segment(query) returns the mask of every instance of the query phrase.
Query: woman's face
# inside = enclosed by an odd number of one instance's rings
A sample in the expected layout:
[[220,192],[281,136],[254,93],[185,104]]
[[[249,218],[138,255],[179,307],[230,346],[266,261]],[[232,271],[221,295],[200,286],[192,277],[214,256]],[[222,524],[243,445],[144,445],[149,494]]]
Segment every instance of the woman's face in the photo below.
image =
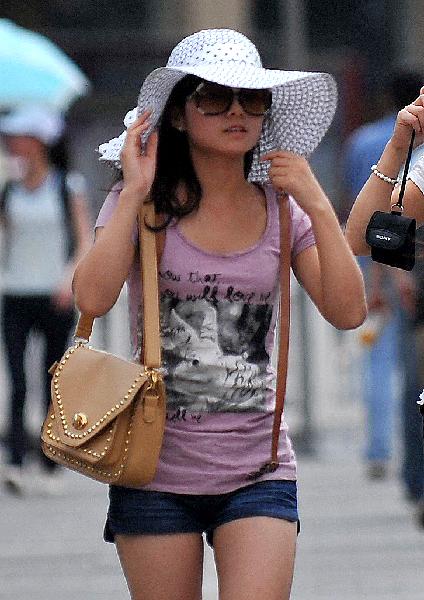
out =
[[256,116],[247,114],[235,96],[227,110],[221,114],[213,115],[202,114],[193,98],[189,98],[186,103],[185,112],[181,125],[187,134],[192,150],[225,155],[229,157],[243,156],[257,144],[261,133],[264,115]]
[[5,143],[7,151],[11,154],[26,159],[30,159],[44,152],[44,146],[41,141],[33,137],[20,135],[5,136]]

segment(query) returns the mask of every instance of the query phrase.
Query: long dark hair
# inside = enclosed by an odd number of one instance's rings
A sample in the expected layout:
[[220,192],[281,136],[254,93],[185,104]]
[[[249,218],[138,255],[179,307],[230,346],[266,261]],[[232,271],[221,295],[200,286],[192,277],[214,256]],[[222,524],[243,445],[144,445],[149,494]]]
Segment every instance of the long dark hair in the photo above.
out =
[[67,138],[64,134],[53,146],[48,147],[48,157],[50,164],[60,171],[67,172],[69,169],[69,159],[68,142]]
[[[176,84],[165,106],[158,130],[159,134],[156,172],[149,199],[154,202],[156,212],[165,216],[165,223],[154,229],[159,230],[165,228],[173,218],[180,218],[196,210],[199,206],[202,195],[202,189],[193,165],[186,133],[178,130],[173,123],[178,116],[184,113],[185,103],[188,97],[196,88],[203,79],[188,74]],[[244,155],[244,174],[247,179],[253,160],[253,148]],[[184,185],[186,193],[183,199],[179,198],[177,191],[181,184]]]

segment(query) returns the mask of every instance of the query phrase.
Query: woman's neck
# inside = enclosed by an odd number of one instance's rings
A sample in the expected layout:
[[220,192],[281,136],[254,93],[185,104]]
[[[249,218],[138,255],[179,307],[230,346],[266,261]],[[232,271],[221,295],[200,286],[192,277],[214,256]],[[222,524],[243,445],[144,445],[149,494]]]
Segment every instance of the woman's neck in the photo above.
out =
[[204,208],[210,203],[217,209],[220,205],[226,205],[230,204],[234,206],[238,199],[242,200],[247,190],[251,188],[251,184],[246,180],[244,172],[244,161],[243,157],[230,157],[221,155],[214,157],[201,155],[197,153],[192,156],[194,168],[202,189],[202,204]]
[[50,169],[50,166],[48,162],[44,160],[31,160],[28,164],[28,169],[26,174],[23,180],[23,184],[27,189],[32,190],[36,189],[41,186],[47,177]]

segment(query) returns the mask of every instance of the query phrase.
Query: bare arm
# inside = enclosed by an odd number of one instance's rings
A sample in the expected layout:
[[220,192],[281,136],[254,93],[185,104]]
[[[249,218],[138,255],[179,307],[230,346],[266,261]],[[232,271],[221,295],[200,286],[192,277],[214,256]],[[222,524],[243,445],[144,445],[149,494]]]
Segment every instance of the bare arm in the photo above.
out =
[[[371,174],[358,196],[354,204],[348,219],[346,229],[346,236],[355,255],[368,255],[371,251],[365,240],[366,227],[373,213],[378,210],[389,212],[391,204],[396,202],[399,190],[397,187],[393,192],[393,186]],[[385,148],[378,164],[378,169],[386,175],[392,178],[396,178],[402,165],[406,158],[408,147],[410,142],[412,129],[416,131],[416,146],[424,142],[424,88],[422,88],[420,96],[410,105],[406,107],[399,112],[393,134]],[[415,218],[420,222],[424,222],[424,205],[412,182],[408,182],[404,199],[404,214]]]
[[73,287],[76,303],[81,312],[94,316],[100,316],[108,312],[116,301],[127,276],[134,257],[135,248],[132,239],[132,234],[140,204],[148,195],[154,178],[156,165],[157,134],[153,133],[149,138],[144,153],[141,148],[141,135],[149,126],[149,113],[145,113],[128,129],[127,136],[121,155],[121,161],[124,179],[124,186],[113,214],[106,226],[97,232],[95,243],[78,265],[74,276]]
[[137,215],[140,198],[140,194],[136,189],[122,189],[115,211],[105,227],[97,229],[95,243],[78,265],[74,276],[73,287],[76,303],[81,312],[96,316],[100,316],[108,312],[116,301],[130,269],[131,264],[134,258],[135,248],[132,238],[132,234]]
[[298,156],[284,152],[273,152],[266,156],[272,160],[270,177],[276,187],[293,195],[300,206],[310,217],[316,241],[316,245],[305,250],[296,256],[293,267],[295,274],[323,316],[334,326],[341,329],[355,328],[362,323],[366,315],[366,302],[362,275],[354,257],[347,243],[330,202],[315,178],[306,160]]
[[64,276],[53,296],[53,301],[57,307],[65,310],[70,308],[73,302],[72,291],[72,279],[76,266],[80,260],[88,250],[90,246],[90,220],[87,207],[87,202],[85,196],[78,194],[71,197],[70,207],[71,213],[71,222],[73,230],[75,242],[75,247],[74,252],[65,268]]
[[316,241],[316,245],[302,252],[295,258],[293,267],[294,273],[313,301],[324,318],[334,326],[340,329],[350,329],[359,326],[364,320],[367,312],[364,287],[362,275],[354,257],[347,244],[331,206],[309,213],[311,220]]

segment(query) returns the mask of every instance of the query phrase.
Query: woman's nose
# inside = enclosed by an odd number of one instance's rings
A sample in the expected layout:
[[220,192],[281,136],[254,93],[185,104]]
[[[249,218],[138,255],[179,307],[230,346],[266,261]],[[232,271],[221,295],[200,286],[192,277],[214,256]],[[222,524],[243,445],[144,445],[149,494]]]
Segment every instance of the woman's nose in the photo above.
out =
[[237,96],[233,96],[232,102],[227,112],[228,115],[235,114],[244,114],[244,110],[239,101]]

